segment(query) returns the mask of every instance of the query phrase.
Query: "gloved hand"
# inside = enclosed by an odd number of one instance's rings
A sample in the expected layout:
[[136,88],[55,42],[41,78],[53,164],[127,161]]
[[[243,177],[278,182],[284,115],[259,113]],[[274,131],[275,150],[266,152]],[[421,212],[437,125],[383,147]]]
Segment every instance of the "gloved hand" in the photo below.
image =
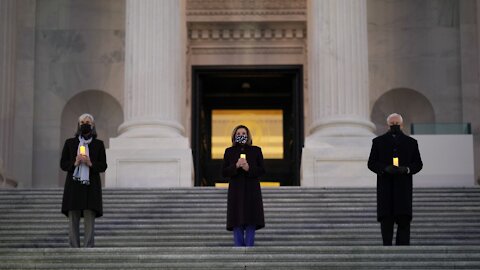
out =
[[397,174],[398,172],[398,167],[397,167],[393,165],[387,165],[389,166],[385,167],[384,171],[387,173],[392,174]]
[[398,169],[397,170],[399,174],[407,174],[409,170],[408,171],[408,167],[404,166],[400,166],[396,168]]

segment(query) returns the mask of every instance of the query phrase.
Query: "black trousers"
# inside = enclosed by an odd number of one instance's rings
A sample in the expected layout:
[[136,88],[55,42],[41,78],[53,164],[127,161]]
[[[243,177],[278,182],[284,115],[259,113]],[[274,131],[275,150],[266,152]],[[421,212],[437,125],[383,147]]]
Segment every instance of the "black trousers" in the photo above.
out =
[[394,229],[394,224],[397,223],[396,245],[410,245],[410,217],[406,216],[401,216],[399,217],[385,217],[381,222],[381,230],[383,242],[383,246],[390,246],[392,245]]

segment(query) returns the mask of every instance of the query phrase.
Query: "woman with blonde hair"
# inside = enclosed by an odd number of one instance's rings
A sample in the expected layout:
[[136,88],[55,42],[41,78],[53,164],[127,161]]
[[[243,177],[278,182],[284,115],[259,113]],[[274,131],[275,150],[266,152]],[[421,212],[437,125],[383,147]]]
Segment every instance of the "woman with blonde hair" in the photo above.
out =
[[85,228],[84,247],[94,247],[94,219],[103,215],[101,182],[100,173],[105,171],[107,167],[105,149],[103,141],[96,139],[97,135],[93,116],[89,114],[83,114],[78,118],[77,130],[74,137],[66,140],[63,149],[60,163],[61,169],[67,172],[63,195],[62,208],[61,212],[69,218],[69,241],[71,247],[80,247],[79,228],[80,217],[84,217]]
[[243,125],[239,125],[232,131],[232,146],[225,150],[222,175],[229,179],[229,184],[227,206],[227,230],[233,231],[234,241],[235,246],[254,246],[255,231],[265,226],[264,217],[263,203],[259,179],[265,172],[264,167],[264,162],[261,148],[252,145],[252,137],[248,128]]

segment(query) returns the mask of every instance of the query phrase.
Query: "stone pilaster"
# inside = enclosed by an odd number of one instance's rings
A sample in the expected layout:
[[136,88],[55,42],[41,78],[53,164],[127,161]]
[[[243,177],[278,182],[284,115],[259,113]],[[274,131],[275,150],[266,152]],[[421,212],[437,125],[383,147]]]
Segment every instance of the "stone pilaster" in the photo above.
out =
[[16,8],[15,0],[2,0],[0,3],[0,173],[2,176],[0,186],[16,184],[11,180],[13,151],[13,140],[15,101],[15,54]]
[[192,156],[187,139],[184,135],[185,82],[186,26],[184,1],[170,0],[165,1],[147,0],[138,1],[132,0],[126,0],[126,24],[125,79],[124,111],[125,121],[119,128],[120,137],[110,139],[110,149],[106,152],[110,167],[107,172],[106,185],[118,187],[159,187],[192,186]]
[[370,140],[373,136],[374,124],[369,121],[369,105],[367,19],[366,0],[310,0],[308,11],[308,88],[310,100],[309,104],[311,121],[303,152],[302,163],[302,186],[349,186],[370,185],[366,162]]

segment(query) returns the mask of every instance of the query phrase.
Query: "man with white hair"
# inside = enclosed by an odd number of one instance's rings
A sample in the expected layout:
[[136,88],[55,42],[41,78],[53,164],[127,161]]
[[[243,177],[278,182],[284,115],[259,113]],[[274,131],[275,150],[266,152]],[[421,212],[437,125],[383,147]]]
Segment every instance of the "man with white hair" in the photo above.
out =
[[384,134],[373,139],[371,151],[368,162],[368,168],[373,172],[377,174],[377,219],[381,224],[381,229],[383,245],[387,246],[392,245],[394,224],[397,223],[396,245],[410,245],[410,225],[412,218],[412,175],[417,173],[422,169],[423,165],[420,155],[417,141],[402,132],[403,124],[403,119],[401,115],[394,113],[387,117],[387,123],[389,127],[389,131]]

